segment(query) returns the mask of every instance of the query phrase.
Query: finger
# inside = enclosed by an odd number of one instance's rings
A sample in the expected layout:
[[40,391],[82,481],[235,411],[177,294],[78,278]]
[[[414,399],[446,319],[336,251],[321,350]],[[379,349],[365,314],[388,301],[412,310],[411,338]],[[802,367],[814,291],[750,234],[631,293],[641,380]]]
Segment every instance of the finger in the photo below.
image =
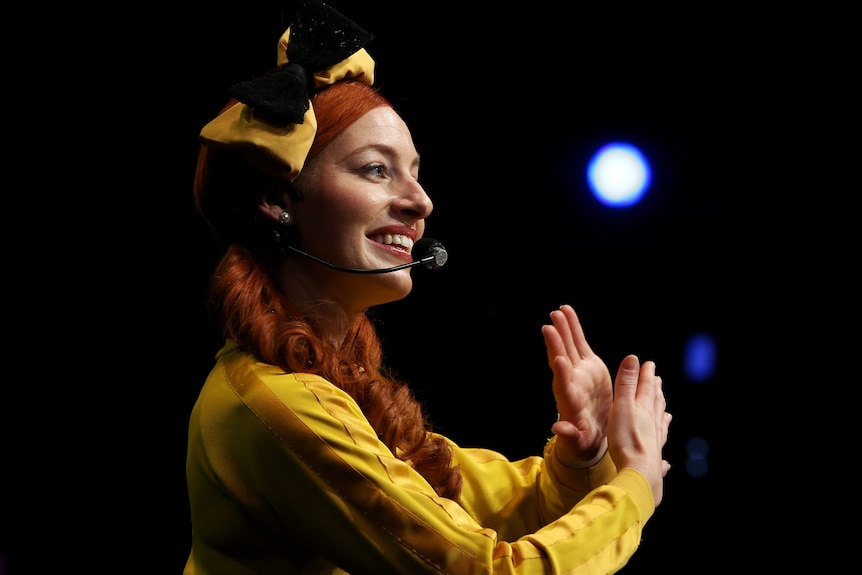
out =
[[[642,364],[639,374],[636,396],[637,400],[647,409],[651,408],[655,410],[658,406],[657,402],[663,401],[663,398],[656,397],[662,395],[658,390],[655,373],[655,363],[651,361],[647,361]],[[658,420],[658,413],[662,413],[663,407],[661,411],[655,412],[654,418]]]
[[574,424],[565,420],[560,420],[553,423],[551,428],[552,434],[562,437],[568,437],[576,440],[580,437],[580,432]]
[[594,355],[593,351],[587,341],[581,322],[574,309],[569,304],[560,309],[565,313],[572,328],[573,338],[574,344],[578,351],[579,357],[583,358]]
[[555,358],[558,356],[566,354],[566,350],[559,332],[555,325],[542,325],[542,332],[546,348],[548,364],[553,370]]
[[569,398],[557,397],[570,387],[564,384],[570,381],[574,378],[574,369],[567,357],[558,354],[551,363],[553,375],[553,380],[552,384],[555,397],[558,403],[565,401]]
[[584,335],[581,329],[581,323],[574,309],[569,305],[561,305],[559,311],[559,317],[565,319],[566,333],[568,337],[566,340],[566,351],[572,359],[572,361],[576,361],[582,358],[580,339],[583,340]]
[[669,412],[664,412],[662,419],[661,432],[661,447],[663,448],[666,444],[668,438],[669,426],[672,420],[672,416]]
[[655,385],[656,391],[655,398],[654,411],[656,415],[657,436],[659,440],[659,445],[663,448],[666,444],[668,434],[668,430],[671,416],[666,410],[667,409],[666,398],[663,391],[663,379],[657,375],[655,377]]
[[566,354],[572,362],[576,362],[581,359],[573,337],[572,331],[573,327],[570,323],[567,315],[564,310],[565,306],[561,306],[561,308],[552,312],[551,317],[554,324],[560,333]]
[[616,376],[614,388],[615,402],[619,399],[623,399],[627,401],[634,401],[638,388],[638,382],[640,370],[638,357],[630,353],[621,362]]
[[[663,381],[660,376],[656,375],[655,378],[655,387],[656,391],[655,396],[655,404],[656,413],[663,413],[666,409],[666,400],[665,396],[663,392]],[[653,366],[654,369],[654,363]]]

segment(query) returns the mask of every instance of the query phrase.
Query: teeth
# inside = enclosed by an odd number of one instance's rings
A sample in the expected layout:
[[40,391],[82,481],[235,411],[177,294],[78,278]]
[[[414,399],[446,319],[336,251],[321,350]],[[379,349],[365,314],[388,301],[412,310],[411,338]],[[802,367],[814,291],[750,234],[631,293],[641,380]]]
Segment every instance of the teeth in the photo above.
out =
[[371,237],[374,241],[388,245],[398,245],[403,247],[409,252],[411,251],[414,244],[413,240],[406,236],[398,234],[380,234]]

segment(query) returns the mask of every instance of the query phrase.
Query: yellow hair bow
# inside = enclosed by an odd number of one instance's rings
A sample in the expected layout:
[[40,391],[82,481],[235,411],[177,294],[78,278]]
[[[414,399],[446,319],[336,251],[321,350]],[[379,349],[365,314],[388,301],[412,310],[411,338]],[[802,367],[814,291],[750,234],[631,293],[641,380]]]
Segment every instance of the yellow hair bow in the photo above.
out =
[[302,169],[316,133],[317,124],[310,98],[314,91],[341,80],[352,79],[372,85],[374,80],[374,61],[363,48],[374,36],[321,0],[307,0],[300,3],[292,21],[279,40],[277,66],[274,70],[253,79],[236,84],[229,89],[230,95],[239,102],[220,114],[202,129],[199,139],[210,147],[233,149],[243,154],[250,163],[279,179],[293,181]]

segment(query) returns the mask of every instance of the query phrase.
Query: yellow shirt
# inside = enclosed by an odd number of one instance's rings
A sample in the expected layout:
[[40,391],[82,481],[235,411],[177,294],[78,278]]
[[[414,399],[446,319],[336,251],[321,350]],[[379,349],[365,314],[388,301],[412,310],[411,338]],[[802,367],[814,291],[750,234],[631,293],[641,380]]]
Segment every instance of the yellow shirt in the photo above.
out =
[[563,468],[553,455],[553,438],[545,448],[544,455],[511,461],[491,450],[462,448],[450,441],[464,480],[460,504],[439,496],[412,467],[396,458],[380,440],[351,396],[317,375],[287,374],[242,352],[229,342],[221,351],[195,405],[190,419],[187,472],[192,524],[192,547],[184,575],[249,574],[359,574],[612,573],[624,566],[640,542],[642,528],[655,509],[646,478],[629,468],[617,473],[609,455],[589,470]]

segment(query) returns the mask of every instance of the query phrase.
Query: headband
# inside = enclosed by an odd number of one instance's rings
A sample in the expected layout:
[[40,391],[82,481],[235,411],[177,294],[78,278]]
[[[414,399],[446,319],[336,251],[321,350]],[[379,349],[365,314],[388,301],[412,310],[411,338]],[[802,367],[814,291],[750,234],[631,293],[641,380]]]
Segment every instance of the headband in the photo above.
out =
[[212,148],[233,149],[243,154],[249,162],[278,179],[293,181],[302,169],[316,134],[317,123],[310,97],[315,91],[342,80],[353,79],[372,86],[374,79],[374,62],[364,47],[374,36],[320,0],[301,1],[290,25],[279,39],[277,68],[259,77],[235,84],[228,93],[239,102],[225,110],[203,128],[200,134],[201,141]]

